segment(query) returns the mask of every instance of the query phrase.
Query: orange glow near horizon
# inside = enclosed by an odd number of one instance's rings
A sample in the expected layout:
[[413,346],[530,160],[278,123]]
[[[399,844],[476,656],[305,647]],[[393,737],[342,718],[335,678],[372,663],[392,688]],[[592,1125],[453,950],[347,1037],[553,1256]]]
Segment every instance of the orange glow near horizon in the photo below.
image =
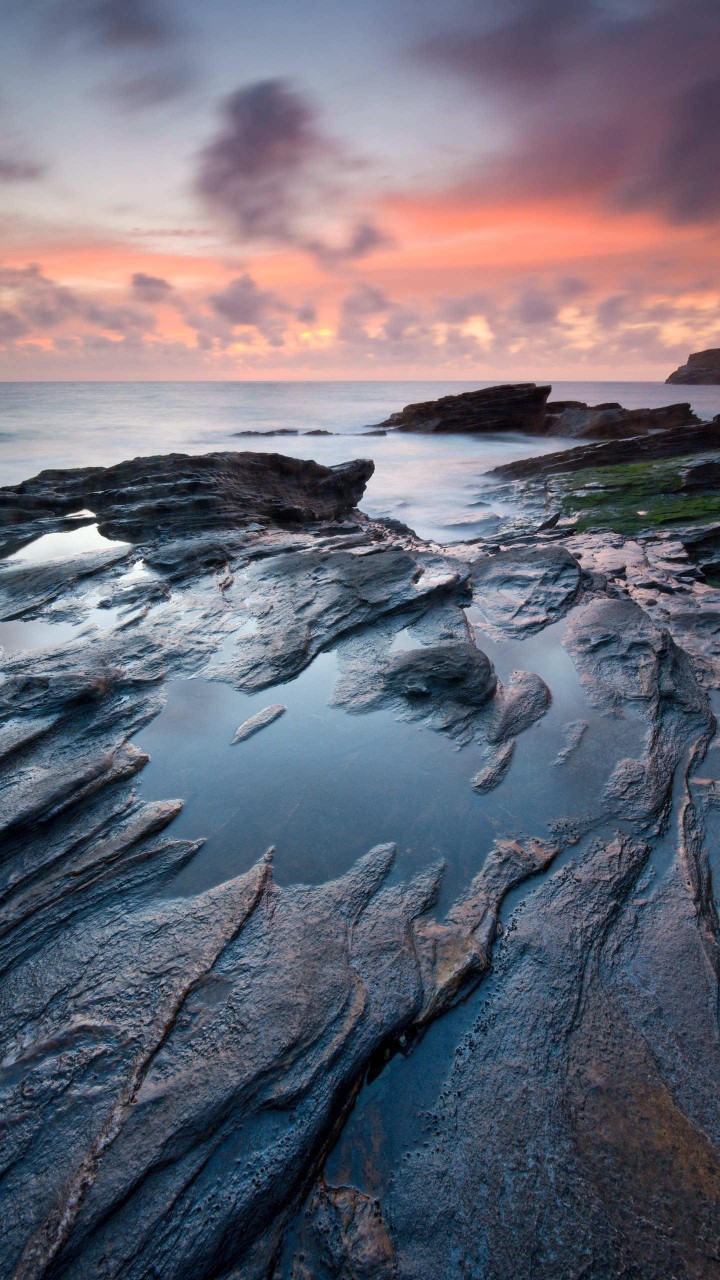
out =
[[[554,333],[563,346],[565,364],[607,350],[607,335],[590,310],[606,296],[643,294],[645,310],[656,308],[656,339],[669,348],[713,341],[720,298],[707,278],[719,256],[720,242],[715,232],[703,226],[671,227],[650,213],[607,213],[578,200],[550,200],[489,205],[459,192],[442,194],[394,194],[383,199],[378,214],[392,239],[364,258],[325,271],[311,256],[292,245],[242,256],[229,243],[184,250],[123,237],[39,236],[37,242],[17,240],[4,255],[2,266],[21,270],[33,262],[56,284],[112,306],[140,308],[154,313],[154,327],[141,339],[145,356],[136,376],[150,377],[156,357],[158,374],[171,357],[162,344],[185,347],[198,366],[182,370],[182,376],[279,376],[386,376],[402,378],[407,370],[441,370],[445,359],[457,361],[458,376],[492,376],[492,368],[549,361],[551,354],[538,345],[539,327],[506,341],[503,357],[493,353],[495,327],[480,305],[456,325],[458,335],[475,346],[454,356],[447,322],[437,309],[441,302],[493,289],[501,307],[524,289],[556,287],[558,281],[579,281],[580,303],[557,307]],[[245,274],[266,297],[282,330],[282,360],[274,360],[272,334],[262,323],[256,331],[243,320],[220,348],[212,297]],[[415,322],[423,327],[426,356],[416,347],[383,347],[384,326],[393,307],[420,313],[424,304],[425,317],[408,323],[411,338]],[[378,290],[378,306],[355,322],[360,348],[353,354],[342,329],[343,301],[361,289]],[[133,296],[129,283],[137,272],[170,282],[176,300],[151,305]],[[76,337],[71,321],[47,333],[36,329],[19,337],[15,350],[53,353],[53,337]],[[644,356],[642,343],[649,321],[629,315],[624,323],[628,344],[638,346],[638,367],[672,364],[671,358]],[[205,317],[210,335],[203,348],[188,317]],[[108,337],[117,352],[125,352],[117,331],[95,328],[94,334]],[[659,288],[654,263],[672,257]],[[123,366],[118,376],[132,377],[132,368]]]

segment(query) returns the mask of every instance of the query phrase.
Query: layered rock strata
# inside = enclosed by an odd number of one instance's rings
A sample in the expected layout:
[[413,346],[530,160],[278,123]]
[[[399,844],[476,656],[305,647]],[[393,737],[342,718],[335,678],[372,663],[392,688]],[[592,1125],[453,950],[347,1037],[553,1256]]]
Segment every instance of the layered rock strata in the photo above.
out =
[[[44,565],[0,560],[1,618],[65,622],[79,629],[72,641],[3,658],[0,688],[0,992],[1,1276],[21,1280],[268,1280],[466,1275],[514,1280],[531,1266],[539,1280],[715,1275],[720,1176],[718,922],[709,857],[717,794],[708,689],[717,683],[720,606],[679,542],[572,532],[548,512],[545,530],[509,523],[498,538],[437,549],[394,522],[370,521],[354,508],[372,463],[328,469],[261,454],[142,460],[105,471],[52,472],[0,493],[0,534],[9,548],[62,528],[81,503],[123,544]],[[291,681],[331,648],[339,660],[333,714],[392,714],[473,754],[467,793],[493,823],[462,889],[443,901],[441,861],[406,875],[390,842],[375,847],[343,874],[316,885],[276,884],[271,856],[203,891],[178,892],[177,873],[194,862],[202,841],[172,836],[184,798],[143,799],[143,729],[163,708],[169,681],[203,675],[248,694]],[[426,1089],[425,1119],[395,1106],[393,1123],[409,1132],[400,1152],[382,1136],[390,1115],[373,1116],[369,1081],[380,1079],[395,1099]],[[276,696],[241,726],[237,765],[291,720]],[[367,1177],[337,1183],[327,1169],[346,1138],[373,1151]],[[516,779],[539,788],[552,819],[531,830]],[[91,611],[107,613],[105,631],[89,620]],[[345,840],[343,813],[336,814],[337,845]]]

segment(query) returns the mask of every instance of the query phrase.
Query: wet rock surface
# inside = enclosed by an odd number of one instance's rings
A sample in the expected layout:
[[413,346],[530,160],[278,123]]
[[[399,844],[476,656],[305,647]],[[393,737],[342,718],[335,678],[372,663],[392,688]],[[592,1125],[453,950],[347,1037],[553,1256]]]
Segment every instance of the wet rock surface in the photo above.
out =
[[[67,512],[87,507],[119,545],[34,565],[0,561],[1,617],[76,625],[74,639],[2,658],[0,689],[0,1094],[5,1122],[0,1137],[0,1275],[23,1280],[310,1280],[470,1276],[493,1280],[720,1275],[718,915],[714,875],[720,771],[712,703],[720,683],[720,593],[706,577],[715,531],[705,523],[633,533],[584,528],[557,510],[556,474],[546,458],[526,515],[504,521],[490,539],[437,548],[395,521],[370,521],[355,508],[372,463],[328,467],[240,453],[44,475],[0,494],[0,538],[8,550],[63,529]],[[452,751],[477,828],[476,859],[467,878],[445,898],[442,859],[409,868],[402,829],[317,884],[280,883],[269,852],[200,891],[181,879],[213,843],[182,828],[185,796],[143,794],[151,763],[142,736],[163,710],[171,681],[212,680],[254,699],[222,737],[237,769],[298,719],[286,691],[331,650],[338,659],[331,714],[377,720],[379,753],[388,718]],[[691,499],[706,494],[717,459],[693,457],[680,476]],[[332,828],[341,854],[349,820],[339,809]],[[428,784],[420,754],[410,810]],[[288,779],[278,776],[274,802],[281,811]]]
[[107,468],[84,468],[69,472],[47,470],[15,487],[0,490],[0,521],[8,543],[13,534],[18,542],[54,528],[58,518],[87,507],[97,518],[100,532],[109,538],[135,540],[241,526],[257,520],[287,525],[339,517],[355,507],[373,470],[373,463],[364,460],[329,468],[312,461],[298,460],[276,454],[220,453],[195,456],[177,454],[137,459]]

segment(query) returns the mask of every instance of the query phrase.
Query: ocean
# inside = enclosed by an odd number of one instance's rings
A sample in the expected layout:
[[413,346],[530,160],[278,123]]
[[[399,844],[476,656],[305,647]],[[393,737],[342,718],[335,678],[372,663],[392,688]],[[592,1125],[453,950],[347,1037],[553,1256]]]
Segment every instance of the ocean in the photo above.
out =
[[[360,506],[371,516],[389,515],[406,522],[423,537],[446,541],[469,538],[487,528],[490,508],[483,497],[484,472],[501,463],[569,446],[572,442],[515,435],[472,437],[393,434],[362,439],[362,433],[408,403],[478,388],[492,383],[425,381],[287,382],[242,382],[0,383],[0,486],[17,483],[48,467],[107,465],[135,456],[179,451],[193,453],[231,449],[269,451],[312,458],[329,465],[360,456],[372,457],[377,467]],[[552,397],[596,403],[616,400],[628,408],[652,407],[688,400],[699,415],[708,418],[720,413],[720,387],[679,387],[647,382],[554,382]],[[243,431],[267,432],[285,430],[336,432],[329,436],[236,436]]]

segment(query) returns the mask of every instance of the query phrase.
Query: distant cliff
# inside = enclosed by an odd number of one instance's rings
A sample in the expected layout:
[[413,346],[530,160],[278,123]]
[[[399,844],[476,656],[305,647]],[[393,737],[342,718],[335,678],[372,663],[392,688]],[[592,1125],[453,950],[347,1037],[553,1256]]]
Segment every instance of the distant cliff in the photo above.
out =
[[676,384],[714,385],[720,384],[720,348],[690,354],[687,363],[679,368],[666,379],[667,383]]

